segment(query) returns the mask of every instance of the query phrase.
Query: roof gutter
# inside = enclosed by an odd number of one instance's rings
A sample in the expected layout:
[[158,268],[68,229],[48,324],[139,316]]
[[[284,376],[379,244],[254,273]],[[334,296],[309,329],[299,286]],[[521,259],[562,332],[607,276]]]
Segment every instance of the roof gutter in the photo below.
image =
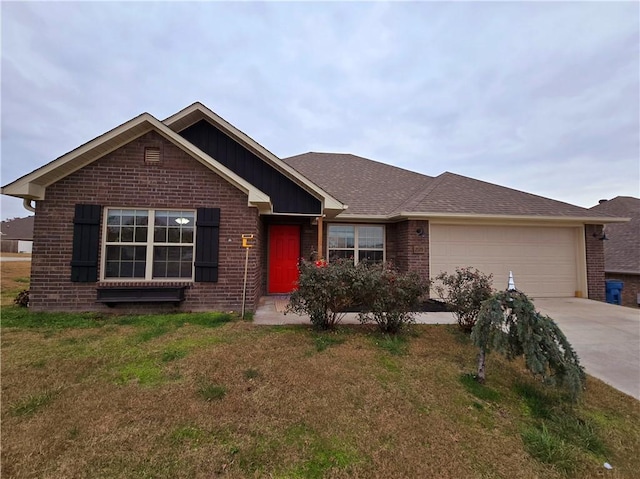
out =
[[448,213],[410,212],[400,212],[391,218],[397,220],[405,219],[426,220],[432,219],[453,220],[505,221],[532,221],[558,223],[595,224],[625,223],[630,221],[632,218],[614,217],[610,216],[594,217],[569,216],[527,215],[510,215],[488,214]]
[[626,271],[624,270],[605,269],[604,271],[605,273],[614,274],[635,275],[639,275],[640,277],[640,270],[631,271],[631,270]]
[[372,215],[346,214],[338,216],[336,220],[364,222],[366,221],[389,222],[396,222],[406,220],[427,220],[459,222],[471,220],[481,222],[533,222],[542,223],[565,224],[569,223],[577,225],[590,224],[599,224],[622,223],[630,222],[631,218],[605,216],[591,217],[569,216],[559,216],[509,215],[486,214],[419,212],[410,212],[402,211],[397,213],[389,215]]

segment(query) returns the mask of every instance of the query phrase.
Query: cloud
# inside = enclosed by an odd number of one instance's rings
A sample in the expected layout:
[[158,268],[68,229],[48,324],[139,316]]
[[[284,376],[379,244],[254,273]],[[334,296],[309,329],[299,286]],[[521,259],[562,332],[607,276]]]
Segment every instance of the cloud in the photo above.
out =
[[[270,150],[283,157],[310,151],[348,152],[433,175],[446,170],[589,207],[600,198],[623,194],[639,196],[640,38],[639,4],[630,2],[358,3],[77,2],[27,3],[4,2],[2,8],[2,181],[4,185],[146,110],[161,120],[195,101],[201,101]],[[2,197],[3,216],[21,215],[25,210]]]

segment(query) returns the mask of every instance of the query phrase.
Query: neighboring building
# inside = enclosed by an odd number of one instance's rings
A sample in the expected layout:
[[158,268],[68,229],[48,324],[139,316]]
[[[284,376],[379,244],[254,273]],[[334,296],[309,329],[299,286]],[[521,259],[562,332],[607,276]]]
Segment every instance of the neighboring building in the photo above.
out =
[[23,253],[32,253],[34,215],[22,218],[15,218],[2,221],[0,225],[0,243],[2,252]]
[[241,310],[245,252],[241,244],[241,235],[253,235],[247,272],[247,309],[253,309],[262,295],[291,292],[297,279],[297,264],[300,258],[336,257],[393,261],[402,271],[414,270],[428,278],[460,266],[472,266],[494,275],[497,288],[513,270],[518,288],[533,296],[581,296],[604,301],[603,242],[599,240],[603,225],[621,220],[605,214],[449,173],[431,177],[351,155],[310,153],[282,160],[198,102],[161,122],[146,112],[4,187],[1,192],[36,204],[30,302],[33,310],[101,310],[110,305],[122,310],[172,308],[172,302],[182,310]]
[[607,239],[604,243],[605,265],[605,279],[610,280],[618,280],[623,282],[623,288],[621,293],[622,305],[632,307],[638,307],[640,303],[640,198],[619,196],[609,200],[601,200],[599,204],[590,209],[599,213],[631,218],[629,222],[607,225],[605,231]]

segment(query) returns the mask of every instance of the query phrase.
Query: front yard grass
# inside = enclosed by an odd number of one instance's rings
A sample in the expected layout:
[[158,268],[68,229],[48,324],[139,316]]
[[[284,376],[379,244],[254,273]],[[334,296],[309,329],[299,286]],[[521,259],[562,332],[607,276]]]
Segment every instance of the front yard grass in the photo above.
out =
[[[305,326],[262,327],[216,314],[120,316],[45,314],[10,306],[2,308],[1,352],[2,382],[2,475],[7,478],[58,477],[250,478],[257,477],[294,478],[352,477],[373,478],[489,478],[636,477],[640,467],[640,410],[638,401],[589,376],[585,394],[576,406],[533,381],[520,362],[508,363],[498,355],[490,355],[487,384],[480,387],[467,376],[475,367],[476,351],[455,326],[417,326],[402,340],[383,336],[364,326],[343,326],[336,332],[318,333]],[[614,466],[612,470],[603,469],[604,461]]]
[[[0,263],[0,306],[11,305],[19,292],[29,288],[31,263],[30,261],[4,261]],[[2,253],[2,257],[17,256],[26,256],[22,254]]]

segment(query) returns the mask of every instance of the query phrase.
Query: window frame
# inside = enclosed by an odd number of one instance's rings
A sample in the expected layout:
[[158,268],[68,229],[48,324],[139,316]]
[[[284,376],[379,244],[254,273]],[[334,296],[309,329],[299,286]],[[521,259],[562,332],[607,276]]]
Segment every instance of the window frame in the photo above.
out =
[[[195,273],[197,218],[197,210],[188,208],[149,208],[130,206],[126,207],[116,206],[109,206],[103,208],[103,222],[101,234],[100,282],[115,282],[119,283],[126,282],[134,283],[139,282],[161,283],[194,282],[195,278]],[[147,235],[146,242],[107,242],[109,210],[146,211],[148,220],[147,225]],[[107,251],[108,246],[146,246],[145,263],[145,277],[106,277]],[[191,271],[191,277],[153,277],[154,246],[165,247],[186,247],[191,246],[192,250]],[[183,243],[155,242],[156,215],[157,211],[180,212],[188,212],[193,214],[193,235],[191,243]]]
[[[331,251],[353,251],[353,258],[356,265],[360,262],[359,255],[361,249],[358,244],[360,235],[359,228],[364,227],[373,227],[382,228],[382,249],[372,248],[362,248],[362,251],[382,251],[382,263],[386,262],[386,224],[364,223],[331,223],[327,225],[326,254],[327,261],[331,261]],[[332,226],[348,226],[354,228],[354,248],[330,248],[330,234]]]

